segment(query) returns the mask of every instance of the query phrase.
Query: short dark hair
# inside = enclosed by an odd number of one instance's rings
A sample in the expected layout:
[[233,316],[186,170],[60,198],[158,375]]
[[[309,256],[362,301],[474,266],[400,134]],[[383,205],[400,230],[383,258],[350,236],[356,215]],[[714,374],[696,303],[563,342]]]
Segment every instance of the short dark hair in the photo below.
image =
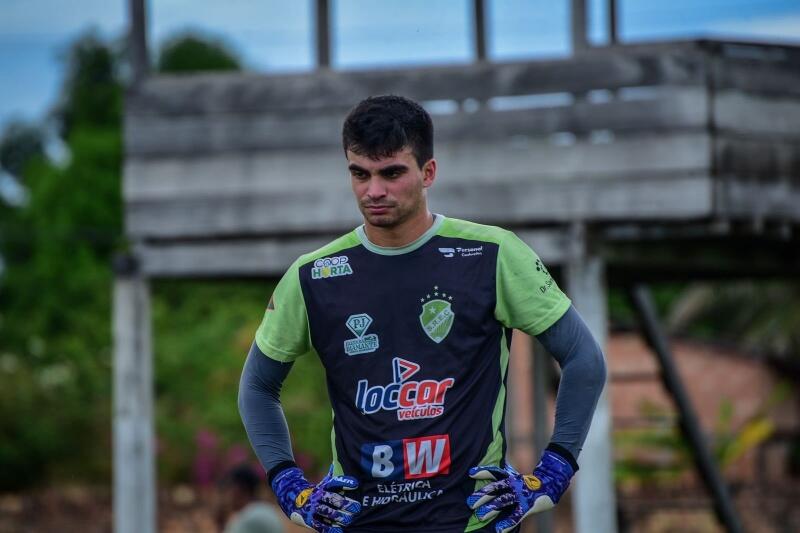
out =
[[342,140],[345,153],[349,150],[357,154],[374,159],[390,156],[409,146],[420,168],[433,157],[433,125],[429,114],[417,103],[403,96],[391,95],[369,97],[357,104],[350,112],[344,122],[342,133]]
[[246,464],[241,464],[231,469],[223,479],[222,484],[223,487],[237,487],[249,496],[254,497],[257,493],[260,482],[258,475],[252,467]]

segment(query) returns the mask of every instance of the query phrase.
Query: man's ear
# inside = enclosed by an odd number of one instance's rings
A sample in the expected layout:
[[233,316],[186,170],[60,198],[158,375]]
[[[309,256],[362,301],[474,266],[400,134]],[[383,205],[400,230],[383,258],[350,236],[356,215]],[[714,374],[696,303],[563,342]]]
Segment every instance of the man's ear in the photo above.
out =
[[436,176],[437,164],[435,159],[432,158],[424,164],[422,169],[423,177],[423,185],[426,189],[431,186],[435,180]]

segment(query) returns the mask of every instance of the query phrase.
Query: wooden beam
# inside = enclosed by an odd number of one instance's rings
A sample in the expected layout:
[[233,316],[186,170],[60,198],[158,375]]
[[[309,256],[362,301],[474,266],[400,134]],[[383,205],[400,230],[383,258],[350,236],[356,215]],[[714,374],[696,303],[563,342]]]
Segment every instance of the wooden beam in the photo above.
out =
[[487,60],[486,37],[486,9],[484,0],[473,0],[473,37],[476,61],[483,62]]
[[113,292],[113,330],[114,354],[113,375],[114,417],[113,421],[114,457],[113,481],[114,533],[154,533],[156,529],[156,496],[154,434],[152,353],[150,303],[148,282],[141,274],[135,261],[129,257],[119,259],[115,266],[116,275]]
[[305,74],[267,75],[224,73],[184,76],[158,76],[147,81],[139,91],[127,100],[127,114],[155,114],[167,116],[226,113],[271,113],[287,115],[308,114],[339,109],[344,113],[361,99],[374,94],[402,94],[420,101],[447,99],[462,101],[468,98],[485,101],[495,97],[561,92],[582,94],[594,90],[613,90],[625,87],[702,85],[706,81],[704,55],[697,44],[689,42],[665,48],[641,47],[615,53],[598,49],[574,58],[532,62],[484,63],[456,66],[364,71],[337,71],[327,70]]
[[721,136],[735,138],[749,138],[754,141],[763,141],[767,143],[772,141],[797,143],[796,151],[800,152],[800,97],[765,97],[737,90],[722,90],[716,92],[712,101],[715,126]]
[[[440,142],[436,149],[439,172],[434,191],[445,185],[527,184],[534,186],[544,180],[638,180],[642,184],[650,179],[673,178],[678,186],[686,176],[707,175],[710,170],[710,139],[706,133],[689,133],[622,136],[611,142],[593,142],[589,140],[575,140],[573,144],[558,145],[559,139],[519,136],[495,141],[467,140],[463,142]],[[266,193],[299,194],[307,189],[349,190],[345,158],[339,145],[329,148],[243,153],[211,154],[207,156],[163,158],[129,158],[124,169],[124,192],[126,201],[137,202],[141,200],[180,201],[211,195],[220,199]]]
[[800,188],[800,140],[788,140],[758,136],[747,137],[730,135],[723,135],[716,138],[714,149],[717,172],[724,181],[733,181],[757,184],[784,184],[788,187]]
[[720,523],[730,533],[739,533],[744,531],[732,498],[703,434],[702,428],[674,361],[663,329],[660,325],[653,300],[649,288],[643,285],[630,287],[629,298],[641,324],[643,335],[648,344],[655,354],[661,369],[661,375],[665,389],[671,395],[680,415],[679,424],[682,433],[689,446],[697,469],[713,499],[715,512]]
[[[594,221],[663,220],[683,221],[709,217],[712,212],[712,180],[703,177],[685,178],[666,177],[652,180],[559,180],[516,182],[501,184],[468,182],[440,184],[429,202],[433,210],[450,216],[503,225],[519,225],[542,223],[562,223],[577,219]],[[314,233],[349,229],[360,220],[349,189],[344,186],[327,189],[302,189],[264,194],[253,193],[222,197],[209,196],[127,202],[126,225],[129,237],[136,239],[212,238],[216,237]]]
[[330,0],[316,0],[315,6],[316,8],[315,14],[316,28],[316,46],[317,66],[320,68],[329,68],[331,65],[331,43]]
[[576,55],[589,49],[588,30],[587,0],[571,0],[571,15],[570,20],[572,52]]
[[618,28],[619,18],[619,4],[618,0],[607,0],[607,21],[608,41],[610,45],[615,45],[619,44]]
[[[272,277],[282,275],[296,258],[321,247],[348,230],[317,236],[307,236],[260,238],[214,241],[208,240],[192,242],[170,242],[140,243],[136,249],[137,257],[141,258],[143,274],[151,278],[183,278],[190,277],[213,278],[248,277]],[[565,260],[567,239],[563,231],[558,229],[538,230],[519,229],[515,232],[525,242],[549,265],[557,265]]]
[[[599,130],[614,135],[666,133],[670,131],[705,130],[708,113],[707,92],[701,87],[670,88],[662,90],[653,90],[649,98],[626,100],[615,99],[594,102],[583,99],[572,102],[565,93],[564,105],[536,107],[499,111],[484,107],[474,112],[434,115],[437,145],[454,141],[483,140],[495,143],[522,138],[534,140],[538,137],[567,132],[583,137]],[[155,114],[129,114],[125,122],[125,146],[129,158],[191,156],[262,151],[286,150],[293,153],[302,148],[339,148],[341,144],[341,125],[345,112],[338,108],[311,114],[286,115],[269,113],[220,113],[179,116],[163,116]],[[734,107],[738,98],[717,103],[727,125],[743,114],[750,116],[755,115]],[[787,104],[776,106],[770,116],[794,109],[800,114],[800,104]],[[767,128],[766,119],[753,118],[753,128]],[[788,118],[775,124],[785,124],[790,130],[793,126]]]
[[146,0],[129,0],[129,50],[132,75],[131,82],[133,86],[137,86],[149,75],[150,67],[149,56],[147,42],[147,29]]

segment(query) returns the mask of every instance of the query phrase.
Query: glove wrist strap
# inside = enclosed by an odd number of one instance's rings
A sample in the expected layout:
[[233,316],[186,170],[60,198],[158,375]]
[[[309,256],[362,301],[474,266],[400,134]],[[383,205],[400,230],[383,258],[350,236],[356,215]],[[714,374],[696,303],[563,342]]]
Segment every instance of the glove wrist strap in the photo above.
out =
[[290,468],[298,467],[294,461],[283,461],[274,466],[269,470],[267,478],[268,484],[272,486],[274,479],[282,472]]
[[554,443],[550,443],[546,448],[546,450],[556,454],[564,459],[572,468],[574,473],[578,471],[579,467],[575,458],[569,450],[562,446],[558,444]]

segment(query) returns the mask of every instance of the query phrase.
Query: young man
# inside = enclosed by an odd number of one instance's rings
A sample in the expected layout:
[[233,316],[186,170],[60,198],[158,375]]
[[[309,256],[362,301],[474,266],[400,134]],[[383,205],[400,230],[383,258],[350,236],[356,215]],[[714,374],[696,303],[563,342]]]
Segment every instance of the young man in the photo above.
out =
[[[433,156],[433,127],[430,117],[417,103],[396,95],[367,98],[352,110],[343,126],[343,143],[353,191],[365,224],[320,249],[297,259],[276,287],[247,360],[240,385],[239,407],[251,442],[268,475],[282,509],[293,521],[320,532],[413,532],[516,531],[523,517],[556,505],[578,467],[576,461],[606,376],[602,351],[534,252],[509,231],[429,213],[425,195],[436,179],[437,164]],[[536,336],[562,366],[553,438],[533,473],[522,475],[505,462],[506,445],[504,427],[507,370],[512,327]],[[317,355],[324,365],[333,412],[333,463],[329,474],[317,485],[308,482],[293,461],[288,432],[279,401],[280,386],[296,358]]]

